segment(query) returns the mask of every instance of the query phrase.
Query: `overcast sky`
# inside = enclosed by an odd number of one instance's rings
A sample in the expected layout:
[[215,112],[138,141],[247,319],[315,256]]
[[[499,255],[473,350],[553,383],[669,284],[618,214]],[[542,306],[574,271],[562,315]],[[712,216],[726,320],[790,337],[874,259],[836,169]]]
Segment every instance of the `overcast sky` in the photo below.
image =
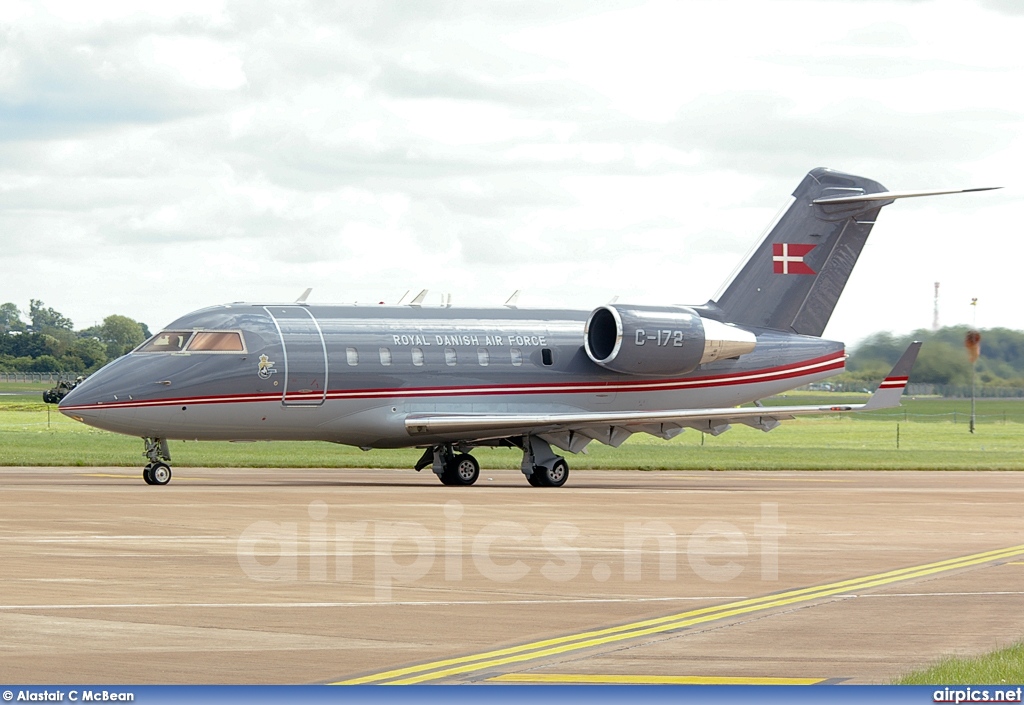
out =
[[311,302],[396,302],[406,290],[430,289],[428,305],[450,292],[456,305],[500,305],[518,288],[522,307],[561,305],[590,310],[614,297],[633,303],[704,303],[714,294],[809,169],[825,166],[874,178],[893,190],[1004,185],[1002,191],[907,200],[885,207],[825,335],[851,344],[878,329],[902,333],[932,325],[933,282],[941,282],[940,321],[1024,329],[1020,166],[1024,161],[1024,3],[1019,0],[775,0],[419,2],[40,2],[0,1],[0,302],[41,299],[85,328],[116,312],[159,328],[197,307],[233,301],[292,301],[312,286]]

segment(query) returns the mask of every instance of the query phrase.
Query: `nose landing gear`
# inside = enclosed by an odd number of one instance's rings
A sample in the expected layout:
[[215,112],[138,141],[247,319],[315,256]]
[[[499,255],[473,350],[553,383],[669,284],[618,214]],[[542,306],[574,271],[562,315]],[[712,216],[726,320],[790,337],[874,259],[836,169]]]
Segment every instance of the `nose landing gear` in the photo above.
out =
[[171,481],[172,473],[169,463],[171,459],[166,439],[160,438],[144,438],[146,450],[144,454],[150,461],[143,470],[143,480],[150,485],[165,485]]

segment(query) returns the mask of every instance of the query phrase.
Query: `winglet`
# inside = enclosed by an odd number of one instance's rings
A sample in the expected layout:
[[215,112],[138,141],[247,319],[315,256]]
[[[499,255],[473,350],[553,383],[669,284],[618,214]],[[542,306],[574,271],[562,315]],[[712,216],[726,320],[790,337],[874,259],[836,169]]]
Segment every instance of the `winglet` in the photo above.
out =
[[879,385],[875,392],[861,410],[868,410],[898,407],[900,403],[900,399],[907,384],[910,372],[917,358],[922,342],[914,341],[906,350],[891,371]]

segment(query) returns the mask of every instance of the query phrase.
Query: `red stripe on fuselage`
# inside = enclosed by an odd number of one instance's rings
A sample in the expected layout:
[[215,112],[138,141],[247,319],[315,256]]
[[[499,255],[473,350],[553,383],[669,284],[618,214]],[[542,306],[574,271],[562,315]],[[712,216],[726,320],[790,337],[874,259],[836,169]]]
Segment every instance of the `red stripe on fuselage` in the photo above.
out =
[[[326,400],[442,397],[543,394],[555,393],[563,394],[678,391],[682,390],[750,384],[785,380],[823,372],[843,369],[845,358],[844,350],[829,355],[764,370],[703,377],[645,381],[567,382],[546,384],[486,385],[455,387],[391,388],[328,391]],[[152,407],[198,404],[279,402],[283,399],[281,393],[262,393],[164,399],[122,401],[62,407],[62,411]],[[308,393],[288,393],[288,401],[318,401],[324,397],[322,390]]]

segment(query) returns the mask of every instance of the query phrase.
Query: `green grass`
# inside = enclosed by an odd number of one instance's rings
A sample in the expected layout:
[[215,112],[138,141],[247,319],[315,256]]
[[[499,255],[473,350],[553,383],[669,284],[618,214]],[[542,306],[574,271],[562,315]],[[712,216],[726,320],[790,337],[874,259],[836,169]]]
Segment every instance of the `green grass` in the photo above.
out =
[[988,685],[1011,684],[1018,685],[1024,683],[1024,643],[1019,643],[1013,646],[974,658],[948,658],[929,668],[905,675],[895,682],[900,685]]
[[[786,422],[768,434],[741,425],[716,438],[690,430],[669,442],[638,433],[617,450],[592,442],[586,455],[572,456],[571,467],[583,469],[617,468],[651,470],[817,470],[840,469],[913,470],[975,469],[1024,470],[1024,402],[1016,400],[979,400],[977,433],[968,433],[969,400],[907,399],[904,408],[856,415],[808,417]],[[68,419],[40,401],[45,384],[0,385],[0,459],[0,466],[134,466],[142,464],[142,440],[100,431]],[[277,442],[243,443],[173,441],[170,448],[176,466],[281,467],[411,467],[422,452],[414,449],[366,451],[320,442]],[[792,393],[768,403],[828,404],[864,401],[867,395],[845,395]],[[518,468],[522,455],[513,449],[480,449],[474,451],[484,468]]]

